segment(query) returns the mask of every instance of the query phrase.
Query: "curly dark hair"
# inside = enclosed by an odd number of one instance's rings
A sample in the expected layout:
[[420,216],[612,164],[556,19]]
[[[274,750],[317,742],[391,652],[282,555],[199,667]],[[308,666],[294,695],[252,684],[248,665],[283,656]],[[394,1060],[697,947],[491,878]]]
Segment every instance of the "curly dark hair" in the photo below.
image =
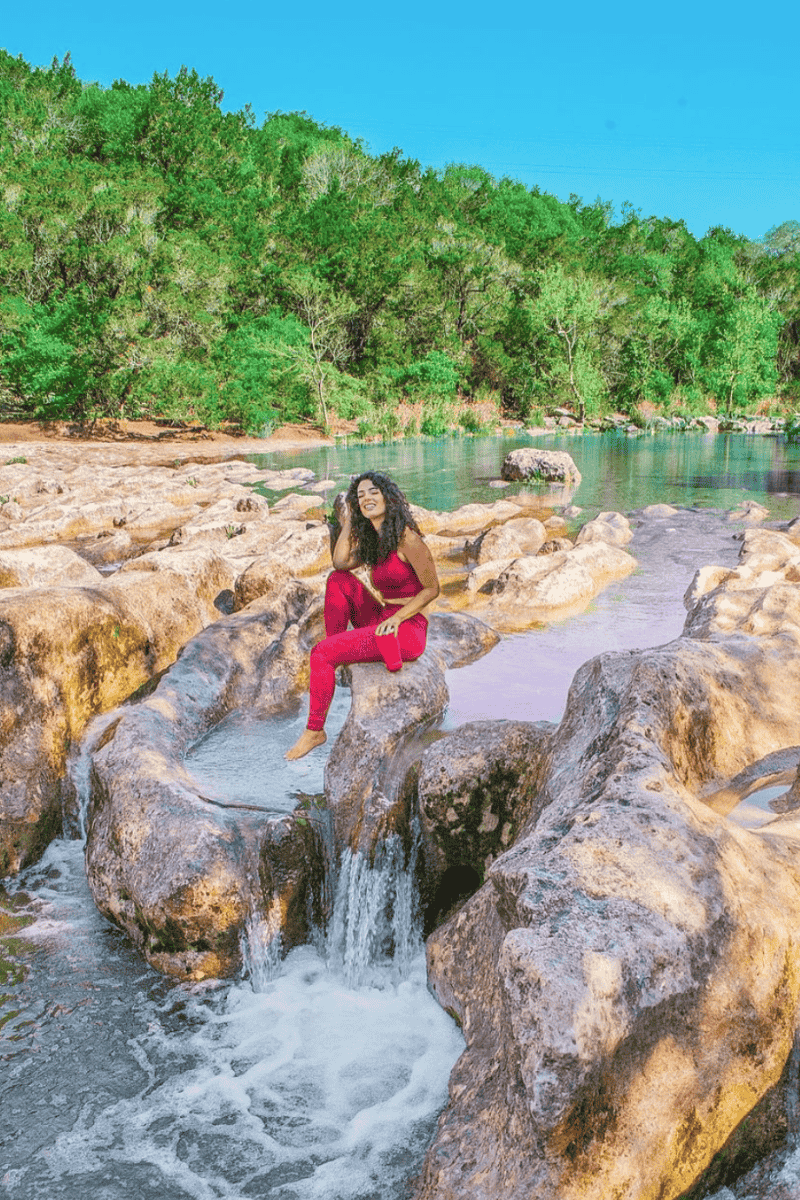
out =
[[[354,478],[349,486],[346,497],[352,516],[352,540],[363,563],[372,567],[384,561],[397,549],[405,528],[409,527],[417,533],[421,534],[404,493],[390,477],[379,472],[367,471]],[[386,503],[386,514],[378,536],[371,522],[361,514],[357,496],[358,485],[368,479],[380,489]]]

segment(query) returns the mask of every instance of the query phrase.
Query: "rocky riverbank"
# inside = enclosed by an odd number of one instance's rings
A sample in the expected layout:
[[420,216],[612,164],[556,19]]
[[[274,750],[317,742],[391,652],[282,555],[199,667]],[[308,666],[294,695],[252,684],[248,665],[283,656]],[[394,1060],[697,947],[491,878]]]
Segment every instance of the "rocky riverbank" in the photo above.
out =
[[[385,673],[370,665],[353,668],[351,716],[330,754],[326,782],[335,846],[368,856],[388,832],[408,840],[412,817],[420,820],[419,881],[426,922],[430,982],[440,1001],[461,1023],[467,1042],[417,1193],[424,1200],[537,1196],[544,1200],[676,1200],[731,1181],[785,1136],[800,983],[794,916],[800,897],[796,780],[764,827],[743,830],[725,818],[740,797],[800,755],[800,532],[757,528],[767,514],[750,502],[733,516],[746,525],[738,568],[705,568],[688,593],[683,637],[656,650],[601,655],[577,672],[562,723],[477,722],[406,757],[407,740],[439,714],[446,699],[442,669],[489,650],[498,633],[573,612],[610,579],[632,571],[629,520],[609,512],[580,527],[579,512],[535,493],[444,513],[415,509],[446,586],[427,653],[388,695]],[[230,710],[243,706],[269,717],[296,703],[304,686],[307,649],[319,635],[322,586],[329,563],[322,482],[306,471],[264,472],[243,461],[150,463],[101,459],[80,456],[10,455],[0,474],[0,784],[3,870],[11,873],[35,858],[75,805],[63,781],[67,756],[95,715],[87,865],[96,902],[159,970],[193,980],[237,971],[243,925],[258,910],[287,946],[304,941],[321,896],[322,845],[306,813],[270,819],[203,797],[183,766],[186,747]]]
[[[0,873],[14,872],[34,860],[62,824],[64,764],[91,717],[126,701],[173,663],[190,639],[226,614],[242,610],[295,579],[307,580],[308,596],[320,596],[330,564],[328,528],[323,507],[326,485],[307,470],[265,471],[238,459],[219,462],[140,462],[138,446],[55,447],[48,444],[8,458],[0,470],[0,669],[3,673],[0,701]],[[439,566],[444,585],[440,611],[466,608],[496,629],[517,628],[584,606],[609,580],[631,572],[636,563],[612,542],[594,541],[588,548],[563,537],[567,523],[547,498],[533,493],[489,504],[467,505],[451,514],[414,509]],[[480,539],[499,528],[504,536],[498,545]]]

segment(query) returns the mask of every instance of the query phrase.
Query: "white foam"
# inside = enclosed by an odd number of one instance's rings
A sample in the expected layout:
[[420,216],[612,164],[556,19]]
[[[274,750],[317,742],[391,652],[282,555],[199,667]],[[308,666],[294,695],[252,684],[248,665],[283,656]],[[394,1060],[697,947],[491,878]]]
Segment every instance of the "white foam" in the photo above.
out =
[[[329,968],[312,947],[294,949],[284,961],[282,973],[257,993],[246,984],[187,992],[191,1032],[177,1041],[167,1019],[171,999],[150,1022],[148,1033],[137,1039],[137,1058],[148,1073],[150,1084],[137,1095],[110,1105],[96,1121],[59,1136],[47,1157],[53,1175],[75,1175],[94,1169],[112,1151],[116,1163],[149,1163],[197,1200],[254,1195],[319,1200],[401,1196],[404,1178],[419,1168],[436,1117],[445,1102],[448,1075],[464,1044],[461,1036],[427,991],[424,956],[418,954],[404,983],[379,987],[353,987]],[[175,1070],[164,1069],[177,1059]]]

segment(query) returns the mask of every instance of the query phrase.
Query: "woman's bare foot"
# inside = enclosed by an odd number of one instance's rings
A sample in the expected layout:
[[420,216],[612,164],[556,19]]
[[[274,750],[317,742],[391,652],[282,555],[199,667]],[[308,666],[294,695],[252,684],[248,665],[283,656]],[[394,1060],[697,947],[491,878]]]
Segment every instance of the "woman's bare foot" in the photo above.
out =
[[285,755],[286,760],[297,760],[307,755],[310,751],[326,742],[327,739],[324,731],[320,730],[319,731],[306,729],[295,744]]

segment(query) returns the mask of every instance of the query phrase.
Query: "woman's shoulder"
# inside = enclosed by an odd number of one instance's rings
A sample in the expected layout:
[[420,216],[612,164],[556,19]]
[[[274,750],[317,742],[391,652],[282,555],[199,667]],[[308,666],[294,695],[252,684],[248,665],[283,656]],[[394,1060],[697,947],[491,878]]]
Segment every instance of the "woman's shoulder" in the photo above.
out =
[[424,544],[424,539],[420,533],[415,530],[410,526],[406,525],[398,541],[398,548],[402,549],[407,546],[418,546]]
[[406,526],[398,541],[397,553],[403,562],[407,562],[410,555],[412,556],[422,548],[427,549],[426,545],[422,536],[410,527]]

